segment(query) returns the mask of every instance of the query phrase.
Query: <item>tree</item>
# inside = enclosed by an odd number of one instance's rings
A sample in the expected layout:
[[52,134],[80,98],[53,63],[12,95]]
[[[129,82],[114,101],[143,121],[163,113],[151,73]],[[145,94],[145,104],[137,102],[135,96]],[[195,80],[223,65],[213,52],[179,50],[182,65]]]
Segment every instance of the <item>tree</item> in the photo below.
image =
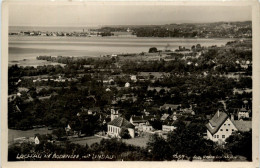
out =
[[126,139],[132,138],[131,137],[127,128],[121,128],[120,134],[119,134],[121,138]]
[[151,123],[151,124],[153,128],[157,130],[161,130],[162,128],[162,122],[158,120],[154,120],[149,122]]
[[52,134],[58,137],[56,138],[59,140],[63,139],[61,138],[66,135],[65,129],[62,128],[58,128],[60,129],[53,130]]
[[157,48],[156,47],[152,47],[149,49],[149,53],[154,53],[158,52]]
[[252,161],[252,130],[251,130],[247,132],[236,132],[227,138],[226,141],[227,142],[226,147],[228,149],[232,152],[233,155],[241,155],[246,157],[248,161]]
[[150,137],[149,142],[147,144],[147,148],[151,155],[152,159],[152,160],[157,161],[168,160],[172,160],[173,153],[172,152],[170,149],[170,147],[166,140],[162,137],[156,134],[154,134],[154,135]]
[[188,157],[192,160],[193,156],[195,155],[199,156],[208,155],[210,151],[209,152],[209,148],[206,146],[210,145],[208,141],[204,139],[202,134],[198,133],[199,129],[199,128],[196,127],[196,124],[188,126],[184,126],[186,125],[181,121],[179,121],[176,125],[177,128],[172,132],[169,133],[167,137],[167,142],[168,142],[173,153],[177,153],[181,155],[184,155]]

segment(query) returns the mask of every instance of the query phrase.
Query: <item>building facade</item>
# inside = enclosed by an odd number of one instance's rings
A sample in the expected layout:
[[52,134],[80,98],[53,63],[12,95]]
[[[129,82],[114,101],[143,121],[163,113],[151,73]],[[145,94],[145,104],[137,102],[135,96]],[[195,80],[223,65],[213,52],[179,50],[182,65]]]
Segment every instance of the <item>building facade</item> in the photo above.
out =
[[130,138],[134,138],[135,136],[135,126],[128,121],[124,118],[120,117],[118,117],[116,118],[107,124],[107,132],[108,136],[112,137],[121,138],[120,135],[121,130],[124,128],[128,130],[129,134],[132,137]]
[[210,123],[206,124],[207,130],[207,138],[215,142],[219,141],[221,142],[225,142],[226,138],[228,138],[232,133],[233,132],[238,130],[235,125],[233,121],[229,118],[227,114],[223,112],[217,111],[217,112],[209,122]]

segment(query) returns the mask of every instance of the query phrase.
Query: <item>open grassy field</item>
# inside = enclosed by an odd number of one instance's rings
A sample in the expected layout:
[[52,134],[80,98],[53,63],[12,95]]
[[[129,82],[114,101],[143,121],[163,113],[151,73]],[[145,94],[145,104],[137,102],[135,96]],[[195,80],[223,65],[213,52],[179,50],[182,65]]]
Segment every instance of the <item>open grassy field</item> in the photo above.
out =
[[143,137],[138,137],[131,139],[123,139],[123,143],[124,142],[128,144],[134,145],[135,146],[146,147],[146,145],[149,140],[149,136],[145,136]]
[[[74,139],[76,140],[71,139],[71,142],[82,145],[86,146],[84,145],[88,144],[90,146],[95,143],[101,143],[99,142],[103,139],[102,138],[94,136],[89,136],[91,137],[87,137],[79,139]],[[149,138],[149,136],[144,136],[146,137],[138,137],[131,139],[123,139],[122,141],[126,143],[127,144],[135,145],[136,146],[145,147],[147,142],[148,142]]]
[[35,134],[41,134],[39,135],[47,134],[51,134],[52,132],[52,130],[48,130],[48,128],[44,127],[46,128],[40,128],[28,130],[22,131],[23,130],[18,130],[8,129],[8,142],[12,142],[15,138],[24,137],[34,137]]
[[73,140],[71,140],[71,142],[85,146],[87,143],[88,145],[89,146],[90,146],[95,143],[98,142],[96,143],[101,143],[99,142],[103,139],[102,138],[94,136],[89,136],[91,137],[86,137],[81,139]]
[[34,58],[30,59],[26,59],[11,61],[9,61],[9,65],[11,65],[9,66],[17,64],[18,66],[22,66],[24,67],[29,66],[38,67],[36,66],[52,65],[58,65],[65,66],[65,64],[64,64],[53,62],[42,60],[38,60]]

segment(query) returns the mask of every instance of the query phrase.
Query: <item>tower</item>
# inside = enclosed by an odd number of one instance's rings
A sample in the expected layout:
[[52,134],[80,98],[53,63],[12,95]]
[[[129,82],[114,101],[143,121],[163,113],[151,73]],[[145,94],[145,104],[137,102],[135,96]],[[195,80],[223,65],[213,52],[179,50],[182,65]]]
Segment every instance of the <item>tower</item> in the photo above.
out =
[[118,118],[118,111],[114,109],[111,109],[111,121],[112,121],[117,118]]

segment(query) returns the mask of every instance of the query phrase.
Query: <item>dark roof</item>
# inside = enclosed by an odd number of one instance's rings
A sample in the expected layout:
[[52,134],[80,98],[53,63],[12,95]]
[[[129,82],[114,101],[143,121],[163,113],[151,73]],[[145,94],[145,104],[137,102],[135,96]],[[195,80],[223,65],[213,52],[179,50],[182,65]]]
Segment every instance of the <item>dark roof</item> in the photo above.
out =
[[177,123],[179,122],[176,120],[174,121],[166,121],[162,124],[164,125],[171,126],[175,126],[176,122]]
[[132,116],[132,119],[133,123],[142,123],[147,122],[147,121],[152,119],[155,118],[153,115],[148,115],[150,116]]
[[[206,124],[207,129],[209,130],[212,135],[214,135],[219,129],[224,122],[228,119],[228,115],[226,113],[222,112],[217,112],[216,113],[211,120],[210,119],[208,124]],[[209,125],[210,123],[211,125],[211,126]],[[218,114],[218,113],[219,113],[219,117]]]
[[172,113],[174,114],[170,115],[171,120],[174,116],[178,117],[182,116],[182,114]]
[[234,123],[237,129],[240,131],[244,132],[245,131],[250,131],[248,130],[252,129],[252,121],[247,121],[239,120],[235,120]]
[[94,112],[100,112],[101,111],[100,107],[95,107],[88,109],[91,110]]
[[195,112],[191,109],[184,109],[181,111],[185,114],[194,114]]
[[172,110],[176,110],[181,106],[177,104],[163,104],[165,105],[161,106],[161,108],[171,108]]
[[240,111],[238,112],[250,112],[246,109],[244,108],[242,108],[238,110]]
[[122,128],[122,127],[129,128],[134,128],[136,127],[124,118],[120,117],[117,118],[107,124],[110,125],[111,125]]

